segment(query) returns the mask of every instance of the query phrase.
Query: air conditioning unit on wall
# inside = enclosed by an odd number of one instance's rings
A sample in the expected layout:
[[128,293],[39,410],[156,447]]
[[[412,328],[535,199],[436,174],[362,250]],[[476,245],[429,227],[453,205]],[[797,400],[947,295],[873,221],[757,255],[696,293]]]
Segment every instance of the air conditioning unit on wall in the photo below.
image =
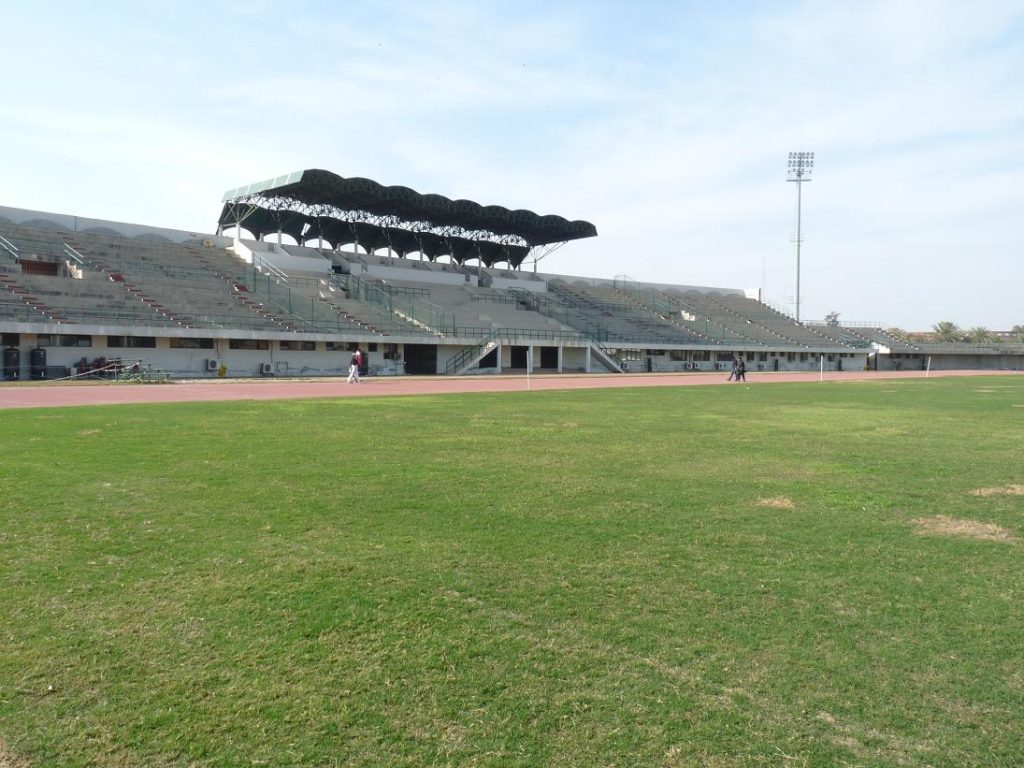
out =
[[271,375],[273,370],[272,364],[268,362],[260,363],[259,371],[261,375]]
[[211,371],[209,372],[217,371],[219,364],[216,359],[206,359],[206,371]]

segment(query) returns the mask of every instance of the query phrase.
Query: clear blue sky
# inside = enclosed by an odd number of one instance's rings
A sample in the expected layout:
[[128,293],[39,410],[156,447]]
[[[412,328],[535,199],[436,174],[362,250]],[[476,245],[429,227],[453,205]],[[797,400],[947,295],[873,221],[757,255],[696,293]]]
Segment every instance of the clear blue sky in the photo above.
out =
[[804,187],[801,317],[811,320],[837,310],[842,318],[924,329],[941,320],[1002,330],[1024,320],[1024,4],[1014,1],[915,0],[616,2],[56,2],[12,0],[0,6],[2,89],[0,93],[0,205],[212,232],[224,190],[280,174],[313,167],[441,194],[593,221],[600,237],[568,244],[540,264],[545,271],[709,286],[764,288],[767,300],[792,308],[795,286],[796,185],[785,182],[788,151],[815,151],[814,181]]

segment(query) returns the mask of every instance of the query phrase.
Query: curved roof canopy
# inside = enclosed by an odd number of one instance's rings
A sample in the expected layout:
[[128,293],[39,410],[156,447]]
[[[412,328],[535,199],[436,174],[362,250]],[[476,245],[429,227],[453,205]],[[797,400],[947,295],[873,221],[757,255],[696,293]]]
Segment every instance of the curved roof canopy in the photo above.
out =
[[[518,267],[526,258],[530,248],[517,244],[473,239],[446,234],[441,235],[426,231],[416,231],[358,221],[347,221],[331,218],[318,218],[299,213],[287,212],[283,215],[257,207],[244,219],[244,227],[258,239],[278,232],[291,236],[298,244],[318,237],[335,247],[355,243],[371,252],[387,247],[400,257],[419,252],[431,260],[448,254],[458,263],[477,258],[489,266],[502,261]],[[232,220],[223,222],[225,226],[234,226]]]
[[506,260],[518,266],[532,247],[596,236],[596,227],[587,221],[570,221],[558,215],[542,216],[526,209],[512,210],[497,205],[483,206],[467,199],[452,200],[439,194],[422,194],[403,186],[385,186],[365,178],[344,178],[326,170],[310,169],[225,192],[219,226],[243,226],[258,237],[280,230],[300,240],[322,237],[335,245],[353,241],[371,248],[389,246],[401,254],[419,251],[431,256],[450,254],[459,261],[478,257],[486,263]]

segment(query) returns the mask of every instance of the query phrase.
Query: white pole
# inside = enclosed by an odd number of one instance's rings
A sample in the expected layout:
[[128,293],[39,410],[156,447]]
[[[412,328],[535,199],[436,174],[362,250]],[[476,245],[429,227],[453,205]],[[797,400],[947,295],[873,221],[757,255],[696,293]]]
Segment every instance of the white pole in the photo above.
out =
[[531,374],[533,362],[533,346],[529,344],[528,349],[527,372],[527,390],[530,391],[531,389]]
[[797,182],[798,196],[797,223],[796,250],[796,289],[795,318],[796,322],[800,323],[800,273],[801,241],[801,202],[802,182],[799,178]]
[[823,353],[821,356],[820,354],[820,381],[823,381],[824,358],[824,357]]
[[926,378],[929,377],[930,371],[931,356],[928,356],[927,360],[926,371]]

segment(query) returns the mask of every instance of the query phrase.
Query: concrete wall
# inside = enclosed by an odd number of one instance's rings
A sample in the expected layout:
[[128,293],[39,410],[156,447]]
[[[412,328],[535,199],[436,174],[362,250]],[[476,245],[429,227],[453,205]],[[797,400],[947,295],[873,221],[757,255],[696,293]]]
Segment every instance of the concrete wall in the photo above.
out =
[[[587,361],[587,354],[588,348],[584,347],[564,347],[562,353],[562,360],[563,372],[585,372]],[[603,370],[603,366],[598,365],[596,362],[592,364],[594,371]]]
[[232,245],[233,252],[246,263],[253,263],[255,255],[258,264],[268,263],[286,275],[296,274],[326,276],[332,273],[332,262],[319,254],[311,255],[289,253],[284,247],[275,243],[242,239]]
[[[931,355],[930,370],[956,370],[960,369],[981,370],[1024,370],[1024,355]],[[912,369],[905,366],[905,370]]]
[[493,277],[491,287],[498,289],[516,289],[534,292],[535,293],[544,293],[548,290],[546,282],[538,280],[530,280],[526,279],[520,280],[508,278],[497,277]]
[[[217,378],[219,366],[226,366],[228,378],[260,376],[263,364],[270,364],[272,376],[347,376],[350,354],[347,342],[338,342],[333,350],[328,350],[326,342],[315,342],[316,350],[281,350],[279,340],[269,341],[270,348],[265,350],[231,349],[228,339],[215,339],[212,349],[189,349],[171,348],[169,338],[157,338],[155,348],[133,348],[107,347],[107,336],[91,336],[91,347],[45,347],[47,368],[67,368],[72,375],[79,360],[84,357],[91,362],[97,358],[129,360],[141,360],[151,368],[169,372],[174,378]],[[369,344],[361,341],[358,346],[367,353],[369,369],[384,369],[378,373],[389,374],[401,373],[401,367],[383,357],[383,345],[378,343],[375,351],[368,351]],[[21,334],[21,342],[17,347],[20,353],[20,380],[30,379],[31,350],[37,346],[36,334]],[[208,367],[207,360],[216,360],[216,366],[212,371]]]
[[557,279],[572,284],[590,285],[596,287],[606,287],[625,286],[632,289],[643,288],[652,288],[657,290],[682,292],[691,291],[702,293],[713,293],[746,296],[747,289],[709,287],[645,282],[641,282],[626,278],[611,279],[564,275],[552,273],[538,273],[537,276],[546,282],[553,279]]
[[181,243],[199,241],[212,241],[215,246],[227,248],[232,244],[233,239],[208,233],[195,232],[75,216],[0,206],[0,221],[6,219],[18,224],[46,227],[48,223],[51,228],[82,232],[94,231],[100,234],[119,234],[127,238],[146,238]]
[[[414,267],[391,267],[371,263],[364,272],[356,272],[357,276],[362,273],[378,279],[395,281],[445,285],[467,285],[467,276],[456,272],[435,271],[431,269],[418,269]],[[471,278],[470,282],[475,285],[475,278]],[[353,265],[354,268],[360,265]]]
[[[369,368],[381,375],[403,374],[404,366],[384,358],[384,343],[396,343],[401,360],[405,359],[404,344],[397,339],[326,340],[305,335],[315,346],[314,350],[281,349],[283,339],[269,339],[269,349],[231,349],[229,338],[213,338],[213,349],[171,348],[171,338],[157,335],[167,329],[131,329],[131,335],[156,337],[155,348],[120,348],[107,346],[107,335],[129,335],[124,328],[92,328],[88,334],[85,328],[66,325],[47,328],[51,334],[88,335],[91,347],[46,347],[47,366],[52,369],[66,367],[73,370],[81,357],[132,360],[141,359],[154,368],[169,372],[176,378],[215,378],[218,371],[208,369],[207,360],[216,360],[216,367],[226,366],[228,378],[260,376],[262,364],[270,364],[273,376],[347,376],[349,345],[357,343],[367,353]],[[624,369],[631,372],[729,371],[729,351],[713,350],[710,360],[692,360],[699,352],[685,349],[676,361],[670,353],[658,354],[642,348],[612,350],[616,355],[629,357]],[[1024,354],[990,355],[945,355],[931,356],[931,370],[1024,370]],[[808,353],[803,361],[797,351],[790,360],[786,352],[769,352],[765,361],[756,353],[744,354],[748,372],[774,372],[777,359],[779,371],[818,371],[821,364],[819,355]],[[31,350],[37,346],[37,328],[5,323],[4,333],[19,334],[20,379],[30,379]],[[926,355],[879,356],[878,370],[921,371],[928,364]],[[846,370],[863,370],[867,364],[867,354],[858,352],[824,361],[825,371]],[[582,372],[587,364],[587,347],[573,346],[562,348],[562,371]],[[462,344],[443,344],[438,347],[436,374],[445,374],[447,362],[462,351]],[[209,329],[177,330],[175,339],[210,338]],[[511,366],[512,344],[501,344],[501,369],[507,372]],[[231,332],[231,339],[246,340],[263,338],[258,332]],[[604,368],[592,361],[591,370],[598,373]],[[552,346],[551,342],[533,342],[535,347]],[[288,336],[285,342],[298,343],[294,336]],[[528,346],[531,342],[526,339],[516,346]],[[539,366],[539,351],[534,361]],[[368,351],[372,343],[377,349]],[[492,369],[476,373],[496,372]]]

